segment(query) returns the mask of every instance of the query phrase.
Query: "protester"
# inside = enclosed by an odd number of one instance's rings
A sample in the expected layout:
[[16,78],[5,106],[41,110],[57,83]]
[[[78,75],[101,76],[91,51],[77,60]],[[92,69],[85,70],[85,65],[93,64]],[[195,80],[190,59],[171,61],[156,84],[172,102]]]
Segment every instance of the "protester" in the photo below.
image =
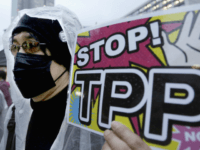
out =
[[7,82],[6,81],[6,72],[2,70],[0,70],[0,89],[3,93],[8,106],[9,106],[13,103],[12,102],[9,90],[10,86],[11,85]]
[[[120,124],[114,122],[112,123],[113,131],[106,131],[105,134],[106,144],[103,137],[71,125],[67,125],[67,120],[66,101],[68,96],[67,93],[69,81],[69,68],[71,60],[71,56],[74,54],[75,36],[77,35],[74,33],[82,27],[76,15],[66,8],[60,6],[58,7],[44,7],[21,11],[18,18],[14,22],[5,35],[5,44],[8,43],[9,36],[11,43],[10,51],[7,45],[6,46],[6,55],[9,66],[8,67],[8,76],[11,86],[11,92],[14,99],[13,99],[15,110],[15,119],[16,123],[14,140],[7,140],[9,136],[9,132],[6,132],[0,146],[0,150],[5,150],[7,146],[11,149],[13,146],[17,150],[25,149],[26,150],[99,150],[103,147],[104,150],[108,149],[130,149],[139,150],[137,149],[149,150],[148,146],[136,135]],[[13,113],[10,107],[5,123],[7,125]],[[130,144],[130,137],[134,138]],[[6,126],[4,126],[4,130],[6,131]],[[14,58],[11,54],[11,51],[14,56]]]
[[5,99],[4,95],[0,89],[0,143],[3,135],[3,132],[4,122],[8,107]]

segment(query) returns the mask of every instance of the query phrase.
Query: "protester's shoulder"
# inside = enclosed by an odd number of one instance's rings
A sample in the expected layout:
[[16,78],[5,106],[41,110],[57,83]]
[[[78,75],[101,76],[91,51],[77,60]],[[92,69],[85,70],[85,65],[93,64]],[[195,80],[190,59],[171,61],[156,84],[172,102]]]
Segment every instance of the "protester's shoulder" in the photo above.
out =
[[3,93],[0,88],[0,96],[3,96]]
[[6,116],[5,120],[6,119],[10,119],[10,115],[11,117],[13,107],[15,107],[13,103],[12,106],[11,104],[7,111]]
[[5,82],[8,87],[10,87],[10,83],[9,82]]
[[12,109],[16,106],[14,104],[10,105],[10,107],[8,108],[8,112],[6,113],[12,112]]
[[9,87],[9,83],[4,81],[2,82],[1,80],[0,86],[3,87]]
[[6,101],[5,102],[5,98],[3,93],[0,88],[0,108],[1,110],[4,106]]

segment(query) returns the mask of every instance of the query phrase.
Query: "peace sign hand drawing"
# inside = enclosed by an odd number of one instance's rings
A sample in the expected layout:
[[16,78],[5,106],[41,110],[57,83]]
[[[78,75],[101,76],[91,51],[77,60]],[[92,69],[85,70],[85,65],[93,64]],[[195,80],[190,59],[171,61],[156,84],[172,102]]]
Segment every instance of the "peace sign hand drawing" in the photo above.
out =
[[171,66],[192,66],[196,64],[200,64],[200,17],[199,12],[196,14],[192,13],[194,12],[189,12],[185,17],[182,28],[179,33],[177,40],[174,44],[171,43],[167,37],[166,33],[163,30],[162,33],[163,40],[164,42],[163,49],[167,59],[168,64]]

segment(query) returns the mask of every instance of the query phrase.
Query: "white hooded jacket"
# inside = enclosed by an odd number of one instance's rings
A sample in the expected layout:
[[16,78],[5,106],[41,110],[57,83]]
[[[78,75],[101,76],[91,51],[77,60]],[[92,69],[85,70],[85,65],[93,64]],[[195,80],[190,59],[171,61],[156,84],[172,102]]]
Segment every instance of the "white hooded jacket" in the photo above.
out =
[[[32,108],[30,106],[30,100],[23,98],[13,79],[13,73],[12,71],[14,67],[14,57],[9,49],[9,44],[10,44],[9,40],[11,36],[12,31],[16,26],[21,17],[26,14],[32,17],[44,18],[47,19],[58,20],[65,34],[65,38],[67,42],[70,53],[73,57],[75,50],[76,31],[81,29],[81,25],[76,15],[68,9],[62,6],[57,6],[55,7],[43,7],[31,9],[27,9],[20,11],[18,15],[15,19],[11,25],[7,30],[3,37],[3,41],[7,60],[7,68],[8,80],[11,86],[11,96],[14,104],[16,108],[15,111],[15,117],[16,125],[15,129],[16,139],[16,150],[25,150],[26,136],[28,126],[30,118],[32,112]],[[67,121],[68,117],[67,112],[68,112],[66,108],[65,116],[60,129],[59,133],[50,150],[100,150],[104,142],[104,138],[103,137],[87,131],[71,125],[68,125]],[[8,135],[7,125],[12,113],[13,104],[9,109],[5,119],[4,131],[4,135],[1,141],[0,146],[0,150],[5,150],[7,141]]]
[[8,106],[6,102],[5,97],[2,91],[0,89],[0,142],[3,135],[4,120],[8,109]]

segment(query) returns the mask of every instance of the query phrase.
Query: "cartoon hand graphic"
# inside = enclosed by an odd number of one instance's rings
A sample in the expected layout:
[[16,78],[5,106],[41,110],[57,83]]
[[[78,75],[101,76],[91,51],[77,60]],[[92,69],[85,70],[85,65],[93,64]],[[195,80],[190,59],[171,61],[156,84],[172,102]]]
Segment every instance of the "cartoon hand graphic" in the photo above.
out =
[[200,64],[200,18],[199,11],[196,15],[192,12],[189,12],[185,17],[185,21],[184,21],[182,29],[180,31],[176,42],[173,44],[169,41],[165,32],[163,30],[162,33],[163,40],[164,42],[163,49],[167,58],[168,64],[171,66],[192,66],[195,64]]

